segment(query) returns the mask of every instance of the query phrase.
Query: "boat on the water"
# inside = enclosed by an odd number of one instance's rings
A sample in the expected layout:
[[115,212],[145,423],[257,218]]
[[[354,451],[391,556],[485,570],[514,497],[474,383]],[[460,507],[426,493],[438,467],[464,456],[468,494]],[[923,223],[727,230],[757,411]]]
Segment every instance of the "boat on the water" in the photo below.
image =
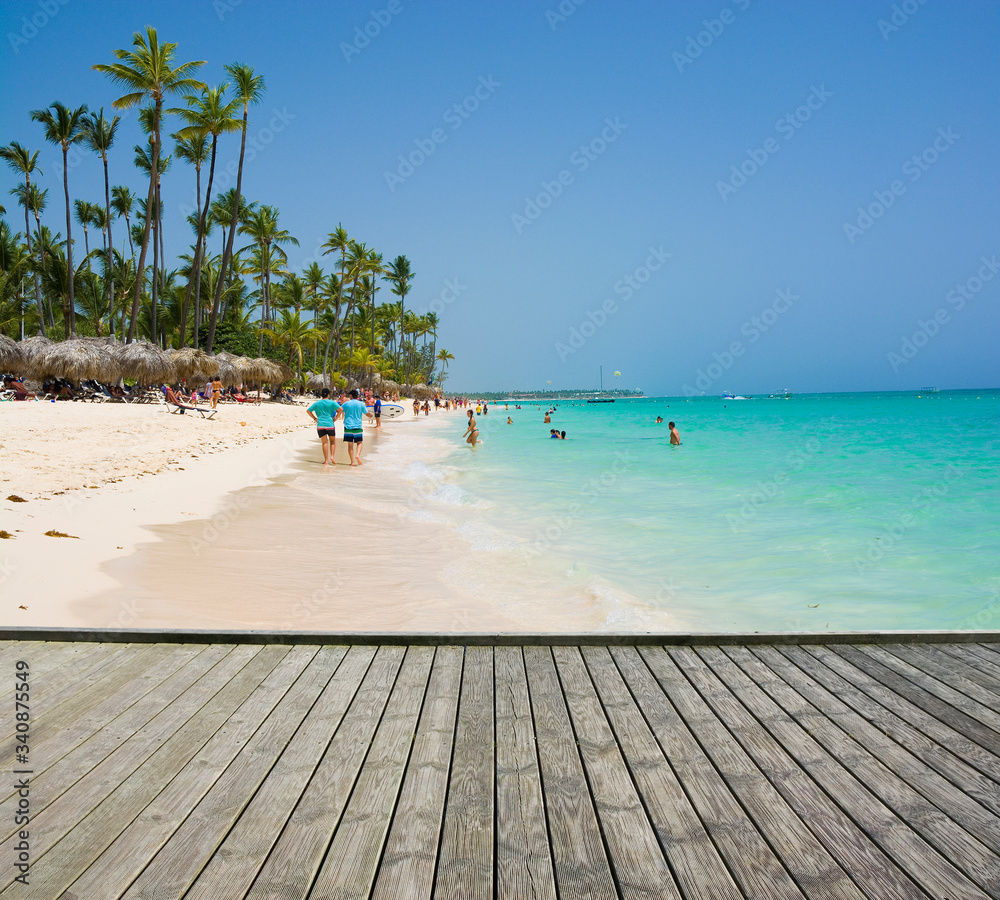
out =
[[940,392],[940,388],[932,386],[922,387],[919,392],[922,393],[936,393]]
[[735,395],[728,391],[724,391],[721,399],[728,400],[748,400],[752,399],[751,397],[739,395]]
[[600,391],[594,394],[593,398],[588,398],[586,402],[589,404],[604,403],[614,403],[616,399],[612,398],[603,397],[603,367],[600,367]]

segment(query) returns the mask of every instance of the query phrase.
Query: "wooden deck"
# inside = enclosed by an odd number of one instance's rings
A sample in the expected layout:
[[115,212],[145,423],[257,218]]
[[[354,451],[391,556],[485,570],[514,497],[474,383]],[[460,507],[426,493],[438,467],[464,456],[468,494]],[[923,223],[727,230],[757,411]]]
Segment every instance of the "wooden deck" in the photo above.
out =
[[[3,843],[0,898],[282,898],[707,898],[1000,899],[1000,642],[754,642],[574,645],[561,643],[447,645],[26,640],[0,642],[6,688],[0,821]],[[30,773],[30,887],[16,882],[15,768]],[[17,659],[30,666],[30,746],[27,764],[15,762],[14,674]]]

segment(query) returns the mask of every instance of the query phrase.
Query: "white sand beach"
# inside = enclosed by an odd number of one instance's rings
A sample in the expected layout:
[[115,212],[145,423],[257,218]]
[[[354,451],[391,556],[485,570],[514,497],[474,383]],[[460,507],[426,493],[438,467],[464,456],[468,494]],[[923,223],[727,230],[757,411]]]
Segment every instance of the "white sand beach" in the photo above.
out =
[[12,537],[0,542],[0,615],[5,626],[356,631],[466,632],[672,630],[679,626],[669,615],[596,591],[571,591],[545,581],[545,572],[491,560],[414,503],[413,485],[400,475],[423,446],[418,435],[451,428],[458,446],[465,414],[442,411],[365,428],[365,467],[349,469],[344,443],[337,441],[337,465],[324,471],[314,429],[302,405],[221,406],[214,420],[166,414],[154,406],[28,402],[0,406],[0,528]]

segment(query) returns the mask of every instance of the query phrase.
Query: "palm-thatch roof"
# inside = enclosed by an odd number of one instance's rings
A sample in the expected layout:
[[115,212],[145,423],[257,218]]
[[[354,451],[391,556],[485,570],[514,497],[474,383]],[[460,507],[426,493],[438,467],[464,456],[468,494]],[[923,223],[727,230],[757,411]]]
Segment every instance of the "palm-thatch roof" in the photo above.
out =
[[5,335],[0,334],[0,371],[18,374],[22,371],[27,361],[24,353],[17,342]]
[[423,384],[418,384],[416,385],[408,386],[407,393],[415,399],[433,399],[438,393],[432,388]]
[[122,370],[110,344],[94,340],[72,339],[44,347],[29,358],[25,371],[32,377],[40,379],[47,377],[62,377],[74,382],[90,379],[111,383],[122,377]]
[[169,355],[159,347],[146,340],[139,340],[123,346],[119,345],[113,348],[113,353],[119,364],[124,377],[133,378],[142,385],[167,382],[173,382],[176,378],[175,367]]
[[332,382],[330,376],[325,375],[313,374],[308,379],[306,385],[306,389],[314,392],[318,392],[325,388],[332,388]]
[[225,351],[221,351],[214,357],[219,366],[217,374],[224,386],[242,385],[248,379],[245,372],[246,357],[237,356]]
[[174,367],[175,377],[179,380],[198,382],[205,380],[219,373],[220,367],[219,359],[198,348],[187,347],[177,350],[166,351]]
[[279,385],[292,378],[295,373],[285,364],[265,358],[246,359],[243,364],[243,373],[245,380],[255,382]]

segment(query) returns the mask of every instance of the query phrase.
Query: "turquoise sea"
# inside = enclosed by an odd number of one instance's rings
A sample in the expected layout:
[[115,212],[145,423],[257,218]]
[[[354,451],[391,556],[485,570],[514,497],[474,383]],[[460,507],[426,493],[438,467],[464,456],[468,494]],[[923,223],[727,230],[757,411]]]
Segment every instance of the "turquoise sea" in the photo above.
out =
[[[623,400],[608,404],[556,401],[551,425],[542,422],[546,404],[491,404],[489,415],[478,417],[483,443],[473,451],[461,442],[465,416],[450,415],[448,427],[422,430],[419,453],[409,439],[379,464],[395,467],[413,487],[409,517],[449,525],[461,539],[463,551],[489,579],[539,583],[538,608],[558,617],[548,603],[573,603],[571,587],[602,595],[602,603],[626,602],[672,613],[680,626],[702,631],[981,629],[1000,628],[1000,390],[797,395],[787,399],[674,398]],[[676,420],[683,445],[670,447],[667,421]],[[552,426],[568,432],[566,442],[548,439]]]

